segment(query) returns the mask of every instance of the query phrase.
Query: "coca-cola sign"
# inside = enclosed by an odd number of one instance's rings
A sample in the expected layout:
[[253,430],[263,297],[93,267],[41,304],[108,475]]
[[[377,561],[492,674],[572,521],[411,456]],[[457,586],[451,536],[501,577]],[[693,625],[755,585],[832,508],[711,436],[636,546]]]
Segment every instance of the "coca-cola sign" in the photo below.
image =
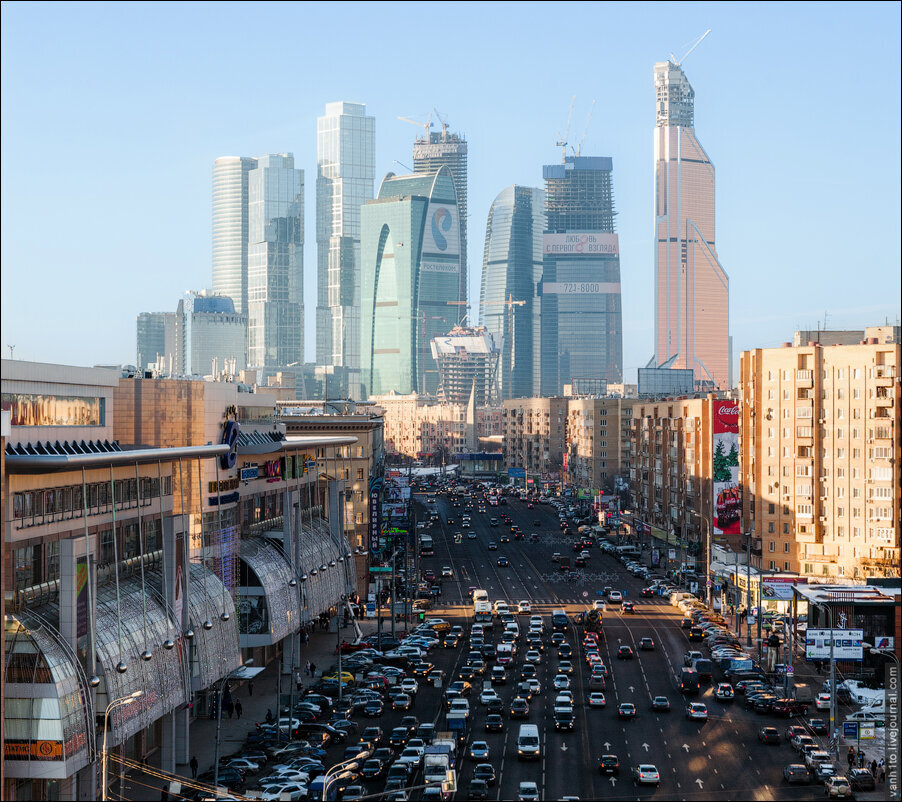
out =
[[742,492],[739,483],[739,404],[732,400],[714,400],[712,404],[712,460],[711,471],[714,500],[713,532],[717,534],[730,533],[734,534],[740,532],[741,522]]

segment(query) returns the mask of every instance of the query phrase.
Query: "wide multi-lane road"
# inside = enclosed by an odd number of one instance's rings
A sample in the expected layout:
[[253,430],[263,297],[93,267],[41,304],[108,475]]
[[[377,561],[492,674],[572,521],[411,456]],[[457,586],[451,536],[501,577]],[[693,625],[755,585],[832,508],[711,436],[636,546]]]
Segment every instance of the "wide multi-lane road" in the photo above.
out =
[[[507,685],[495,686],[505,703],[506,732],[496,734],[484,732],[485,713],[474,697],[475,716],[471,739],[488,741],[499,782],[490,793],[496,799],[516,799],[520,780],[535,780],[543,799],[558,799],[570,795],[583,799],[655,797],[665,799],[803,799],[822,792],[817,786],[787,786],[781,782],[783,765],[798,760],[790,745],[768,746],[758,743],[757,732],[764,725],[778,726],[782,734],[789,721],[760,716],[743,708],[743,697],[725,705],[714,699],[709,685],[696,700],[707,704],[710,719],[703,723],[689,721],[684,714],[686,700],[679,694],[677,676],[689,644],[679,625],[681,614],[662,597],[641,598],[642,582],[630,575],[616,559],[594,548],[587,568],[579,569],[578,579],[568,579],[550,559],[555,551],[573,559],[573,536],[561,536],[556,511],[547,504],[528,509],[526,503],[511,499],[507,506],[487,507],[484,515],[473,505],[470,531],[460,527],[464,506],[453,508],[447,496],[439,495],[433,505],[417,493],[416,516],[421,521],[429,510],[438,509],[441,521],[427,529],[435,541],[435,556],[421,559],[420,571],[451,566],[455,577],[446,580],[435,614],[470,628],[472,609],[468,588],[485,588],[491,600],[530,601],[534,612],[544,615],[550,633],[550,611],[563,607],[570,615],[589,607],[604,586],[610,585],[636,604],[631,615],[610,606],[604,614],[604,638],[599,651],[609,669],[605,709],[588,708],[588,674],[580,647],[581,632],[572,626],[568,640],[574,648],[572,684],[577,722],[573,732],[557,733],[553,727],[554,678],[559,660],[548,639],[538,674],[544,692],[532,701],[528,722],[539,725],[544,753],[540,763],[518,763],[516,751],[517,722],[507,718],[526,649],[520,649]],[[661,775],[660,787],[635,787],[630,772],[641,762],[655,763]],[[600,776],[597,759],[608,752],[620,757],[620,777]],[[501,534],[511,531],[499,517],[506,512],[525,533],[525,540],[500,543]],[[621,702],[634,702],[639,714],[634,720],[619,721],[616,709]],[[652,696],[667,695],[673,708],[667,714],[650,710]],[[458,782],[465,788],[472,776],[473,761],[463,760]],[[615,653],[621,644],[631,645],[636,656],[631,660],[618,660]],[[463,645],[447,669],[454,675],[467,651]],[[639,651],[641,637],[653,637],[655,651]],[[506,568],[496,565],[501,554],[510,560]],[[539,543],[528,542],[532,532],[539,532]],[[460,544],[453,541],[456,531],[464,535]],[[489,526],[492,516],[500,520],[497,527]],[[497,550],[488,550],[490,540],[498,544]]]

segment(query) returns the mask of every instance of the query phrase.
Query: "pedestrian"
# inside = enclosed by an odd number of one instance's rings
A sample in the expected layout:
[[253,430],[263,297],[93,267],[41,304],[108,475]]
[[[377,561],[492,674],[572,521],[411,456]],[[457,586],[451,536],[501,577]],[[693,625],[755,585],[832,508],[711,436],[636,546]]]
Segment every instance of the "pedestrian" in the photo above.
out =
[[192,774],[192,779],[196,779],[198,770],[198,762],[196,756],[192,756],[189,764]]
[[253,694],[254,684],[252,680],[248,682],[248,686],[249,696],[253,696]]
[[236,701],[234,708],[238,719],[240,719],[243,711],[242,705],[240,701]]
[[850,770],[852,769],[855,763],[856,755],[854,746],[850,746],[847,757],[848,765]]
[[885,761],[882,757],[878,765],[878,777],[877,779],[880,784],[885,782],[886,769],[885,768]]
[[229,719],[232,719],[234,710],[234,703],[230,701],[226,704],[226,709]]
[[265,718],[267,724],[271,724],[273,721],[273,715],[271,711],[268,707]]
[[160,798],[162,802],[169,802],[169,794],[168,789],[166,784],[164,783],[162,786],[161,794]]
[[874,759],[870,765],[870,769],[872,776],[876,779],[877,775],[877,771],[878,765],[876,759]]
[[316,675],[315,673],[316,669],[315,664],[311,662],[310,665],[310,673],[311,677],[315,677]]
[[307,660],[305,664],[305,675],[310,676],[311,670],[311,664],[309,660]]
[[864,768],[865,760],[865,754],[863,750],[860,750],[858,754],[858,768]]

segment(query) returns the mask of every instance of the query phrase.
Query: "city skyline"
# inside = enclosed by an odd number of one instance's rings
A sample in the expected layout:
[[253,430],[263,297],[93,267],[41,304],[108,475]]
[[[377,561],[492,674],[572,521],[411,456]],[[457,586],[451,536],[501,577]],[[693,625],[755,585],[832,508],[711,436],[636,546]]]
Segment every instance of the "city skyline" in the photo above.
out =
[[[64,9],[49,23],[30,5],[3,6],[3,283],[2,346],[18,358],[87,364],[132,361],[136,314],[170,306],[173,296],[210,282],[210,165],[221,154],[293,152],[297,167],[314,174],[316,118],[327,102],[360,101],[377,121],[376,172],[382,174],[409,158],[415,133],[398,115],[422,119],[436,106],[469,143],[469,227],[482,232],[492,200],[511,183],[539,186],[541,165],[554,161],[556,137],[564,133],[569,98],[577,96],[569,140],[579,143],[591,99],[599,98],[581,153],[612,156],[618,165],[617,224],[622,256],[625,379],[653,353],[653,244],[647,232],[654,192],[647,137],[653,116],[653,65],[709,27],[713,30],[684,67],[701,102],[696,121],[718,168],[718,252],[731,276],[733,352],[776,345],[798,328],[856,328],[899,316],[899,119],[884,111],[899,54],[898,6],[862,5],[853,13],[835,6],[815,22],[801,5],[756,7],[757,14],[726,6],[660,7],[660,15],[613,7],[581,13],[587,24],[605,21],[613,44],[600,61],[546,38],[541,15],[531,8],[514,23],[510,39],[570,66],[549,79],[538,67],[523,67],[501,96],[496,85],[483,88],[471,72],[499,71],[510,46],[504,45],[437,90],[425,76],[404,77],[389,60],[368,59],[369,75],[361,72],[362,57],[352,57],[331,75],[305,83],[289,112],[283,103],[254,119],[220,101],[236,69],[214,58],[204,79],[192,79],[195,60],[210,57],[206,38],[192,51],[187,44],[208,20],[201,7],[188,4],[182,31],[171,32],[166,14],[143,6],[101,20],[87,5]],[[146,42],[167,43],[174,57],[152,80],[143,70],[142,43],[120,52],[120,29],[137,25],[147,31]],[[852,158],[834,158],[851,134],[825,127],[811,109],[829,109],[835,96],[843,96],[845,125],[869,144]],[[315,359],[315,236],[305,237],[306,361]],[[348,47],[368,54],[366,42],[381,31],[375,11],[357,5]],[[830,81],[812,81],[809,65],[840,46],[855,69],[832,71]],[[483,242],[469,236],[471,322],[475,322]],[[754,79],[742,83],[726,68],[739,52],[754,53],[764,47],[767,54],[753,61]],[[844,237],[837,237],[819,198],[844,195]],[[33,214],[51,170],[61,212]],[[42,302],[36,312],[24,303],[33,271],[43,270]],[[291,18],[318,25],[335,7],[291,9]],[[163,90],[172,71],[185,76],[185,100]],[[256,67],[240,83],[260,90],[262,109],[273,90],[259,84]],[[227,9],[208,34],[228,37],[233,12]],[[867,268],[876,279],[872,288],[848,280],[848,274]],[[128,170],[91,170],[103,151],[106,164],[127,159]],[[57,53],[35,61],[37,35]],[[305,227],[314,231],[314,197],[307,193]],[[323,57],[316,42],[296,70]],[[287,54],[269,53],[267,65],[287,64]],[[488,33],[466,29],[478,50]],[[125,92],[123,104],[104,104],[100,99]],[[98,219],[112,236],[90,234]],[[71,39],[88,44],[73,57]],[[56,236],[48,239],[45,227],[48,213]],[[487,20],[498,18],[500,7],[488,7]],[[143,187],[140,193],[124,191],[124,183]],[[68,119],[63,138],[56,121]]]

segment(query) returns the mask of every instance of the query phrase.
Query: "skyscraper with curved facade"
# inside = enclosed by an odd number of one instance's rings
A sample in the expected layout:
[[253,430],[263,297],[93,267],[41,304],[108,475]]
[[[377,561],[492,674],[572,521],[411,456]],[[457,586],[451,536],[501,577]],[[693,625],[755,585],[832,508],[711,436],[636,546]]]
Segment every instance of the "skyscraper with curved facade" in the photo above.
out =
[[532,396],[539,385],[539,364],[540,302],[535,290],[542,277],[543,257],[543,234],[545,227],[544,193],[541,189],[512,185],[498,194],[491,206],[487,222],[480,299],[479,321],[491,334],[501,353],[496,378],[498,400]]
[[387,173],[375,198],[362,208],[361,263],[361,372],[363,397],[386,394],[390,392],[435,395],[439,381],[438,367],[431,351],[431,339],[451,331],[459,315],[461,255],[459,212],[452,174],[446,166],[436,172],[403,176]]
[[566,156],[562,164],[544,165],[546,225],[543,241],[543,272],[541,284],[541,396],[561,395],[564,384],[593,383],[618,383],[622,381],[622,321],[619,244],[614,225],[612,159],[608,157]]
[[715,168],[694,132],[694,91],[680,66],[669,61],[655,64],[656,114],[655,145],[655,360],[660,367],[692,369],[696,380],[726,390],[730,385],[729,328],[729,279],[719,261],[715,245]]

